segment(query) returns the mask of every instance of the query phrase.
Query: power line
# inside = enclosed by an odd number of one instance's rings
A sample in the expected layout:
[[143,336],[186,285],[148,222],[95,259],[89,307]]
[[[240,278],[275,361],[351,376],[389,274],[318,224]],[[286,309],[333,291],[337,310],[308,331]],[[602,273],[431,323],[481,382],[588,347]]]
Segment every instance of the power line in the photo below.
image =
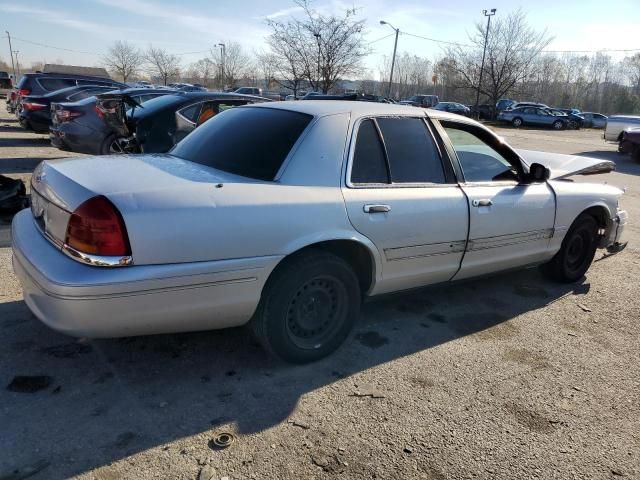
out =
[[440,40],[427,37],[410,33],[402,31],[400,31],[400,34],[414,37],[438,43],[442,43],[446,44],[459,46],[464,47],[474,47],[474,45],[460,43],[456,42]]
[[28,40],[18,37],[13,36],[12,38],[19,41],[37,46],[63,51],[85,54],[96,55],[100,55],[95,52],[90,52],[71,49],[49,45],[41,43]]
[[387,35],[372,41],[367,43],[369,45],[385,39],[391,37],[395,35],[395,33],[392,33]]

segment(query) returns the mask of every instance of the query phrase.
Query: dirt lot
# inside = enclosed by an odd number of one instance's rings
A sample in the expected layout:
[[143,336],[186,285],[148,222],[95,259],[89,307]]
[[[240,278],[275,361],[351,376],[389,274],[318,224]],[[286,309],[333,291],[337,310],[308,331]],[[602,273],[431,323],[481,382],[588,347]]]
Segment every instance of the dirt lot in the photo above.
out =
[[[77,340],[52,332],[33,317],[23,303],[20,288],[12,272],[8,222],[0,227],[0,479],[55,479],[73,476],[89,479],[172,478],[286,479],[323,478],[463,479],[583,479],[640,478],[640,349],[638,345],[640,310],[640,227],[631,225],[631,245],[619,255],[603,259],[601,252],[583,282],[570,286],[550,284],[535,269],[447,287],[431,288],[367,302],[355,338],[331,358],[309,366],[293,367],[274,362],[240,330],[108,340]],[[589,179],[629,187],[622,203],[634,219],[640,218],[640,167],[602,142],[600,131],[547,131],[496,129],[517,147],[611,158],[618,163],[618,172]],[[65,155],[47,145],[46,137],[23,132],[0,105],[0,173],[26,178],[39,160]],[[31,393],[10,391],[6,388],[17,375],[46,375]],[[226,450],[215,450],[210,440],[224,430],[238,435],[234,444]]]

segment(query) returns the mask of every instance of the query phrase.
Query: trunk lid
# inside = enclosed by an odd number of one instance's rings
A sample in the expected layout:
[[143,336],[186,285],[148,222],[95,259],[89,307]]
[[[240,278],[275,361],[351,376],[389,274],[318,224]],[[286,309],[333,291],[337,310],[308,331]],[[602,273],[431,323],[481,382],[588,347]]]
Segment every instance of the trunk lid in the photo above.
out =
[[538,163],[547,167],[551,171],[550,179],[561,179],[576,175],[588,175],[608,173],[615,170],[615,164],[613,161],[584,156],[560,154],[536,151],[524,150],[516,150],[522,159],[529,165],[533,163]]
[[127,115],[127,109],[142,108],[140,104],[128,94],[120,93],[106,93],[96,95],[96,107],[104,122],[118,135],[124,137],[130,137],[134,130]]
[[[132,227],[128,229],[130,235],[137,232],[136,218],[145,215],[145,208],[151,206],[159,211],[191,205],[214,205],[211,195],[217,183],[234,181],[251,182],[251,180],[225,173],[169,155],[121,155],[94,157],[80,157],[42,161],[34,171],[31,182],[32,202],[32,215],[41,232],[58,247],[62,246],[65,240],[67,226],[71,213],[84,202],[95,196],[104,195],[116,206],[127,224],[131,223]],[[135,250],[135,238],[130,241]]]

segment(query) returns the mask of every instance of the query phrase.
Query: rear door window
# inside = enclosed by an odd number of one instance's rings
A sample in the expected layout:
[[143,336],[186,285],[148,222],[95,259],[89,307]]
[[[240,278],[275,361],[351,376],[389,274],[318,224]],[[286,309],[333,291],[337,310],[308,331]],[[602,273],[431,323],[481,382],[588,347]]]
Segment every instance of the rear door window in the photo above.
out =
[[373,120],[367,119],[360,124],[358,131],[351,172],[351,183],[359,185],[368,184],[388,184],[389,180],[384,151],[382,143]]
[[383,118],[377,118],[387,152],[392,183],[445,183],[445,175],[439,151],[433,138],[427,128],[423,119],[407,117],[403,118]]
[[311,115],[274,108],[243,107],[230,109],[219,114],[194,131],[169,152],[174,156],[230,173],[250,178],[268,181],[273,180],[293,146],[312,119]]
[[76,86],[76,80],[67,78],[41,78],[37,80],[42,87],[42,88],[48,91],[54,91],[69,87]]

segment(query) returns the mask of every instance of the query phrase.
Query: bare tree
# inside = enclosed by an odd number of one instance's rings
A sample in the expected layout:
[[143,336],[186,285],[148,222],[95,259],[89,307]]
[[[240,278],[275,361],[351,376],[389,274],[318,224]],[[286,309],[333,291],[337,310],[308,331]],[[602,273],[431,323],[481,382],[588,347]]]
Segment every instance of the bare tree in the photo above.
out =
[[250,70],[250,58],[244,51],[242,47],[239,43],[226,41],[223,49],[216,46],[210,50],[210,59],[214,64],[218,66],[221,76],[221,88],[235,86],[238,80],[244,76]]
[[490,98],[494,104],[502,97],[513,90],[518,84],[528,79],[532,73],[532,69],[535,65],[534,61],[545,47],[550,43],[551,39],[546,32],[537,32],[527,24],[526,15],[520,9],[502,18],[497,19],[492,25],[487,39],[485,64],[482,84],[478,86],[480,75],[482,53],[485,41],[486,25],[482,22],[477,22],[475,32],[469,37],[473,47],[469,49],[463,46],[453,47],[447,50],[447,56],[451,58],[453,66],[459,74],[460,87],[471,89],[479,88],[480,92]]
[[273,71],[273,75],[274,81],[283,87],[293,91],[294,96],[297,96],[300,87],[307,74],[308,66],[303,59],[303,53],[299,46],[305,37],[298,23],[290,22],[286,23],[270,22],[272,29],[272,33],[267,39],[267,43],[270,49],[269,53],[263,54],[261,62],[269,63],[269,69]]
[[180,60],[178,56],[169,53],[165,50],[158,48],[154,48],[151,44],[146,51],[144,57],[148,65],[150,74],[160,78],[165,86],[167,82],[170,78],[178,77],[180,72]]
[[314,90],[326,93],[342,78],[349,75],[358,75],[362,70],[362,61],[368,52],[363,39],[363,30],[364,20],[357,20],[355,9],[346,10],[342,16],[325,15],[313,9],[309,0],[296,0],[295,3],[302,8],[303,18],[293,17],[283,22],[270,19],[266,21],[272,30],[272,34],[269,39],[269,44],[282,63],[280,70],[288,70],[291,74],[295,66],[296,76],[305,78]]
[[630,57],[626,57],[623,61],[623,67],[634,89],[635,94],[640,95],[640,53],[637,53]]
[[138,48],[131,44],[125,41],[116,41],[108,50],[102,61],[106,68],[126,82],[129,78],[137,73],[144,59],[142,54]]
[[190,78],[195,79],[200,83],[205,86],[209,86],[211,79],[215,77],[216,65],[208,58],[203,58],[191,64],[189,68],[188,73]]

